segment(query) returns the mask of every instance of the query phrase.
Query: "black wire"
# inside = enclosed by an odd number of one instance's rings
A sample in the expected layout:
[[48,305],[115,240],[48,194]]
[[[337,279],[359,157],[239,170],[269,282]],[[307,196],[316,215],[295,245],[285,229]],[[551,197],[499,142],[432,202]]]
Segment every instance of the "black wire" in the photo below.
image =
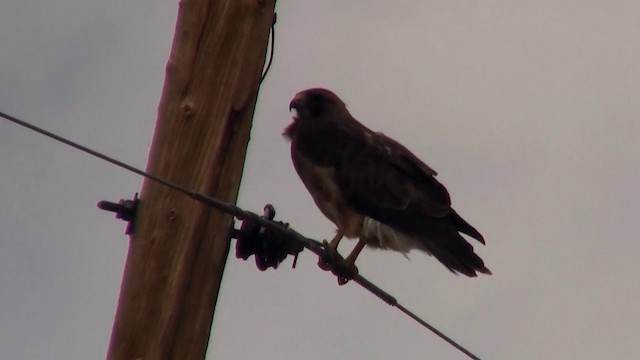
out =
[[470,358],[476,360],[481,360],[481,359],[459,344],[452,339],[447,336],[425,321],[399,303],[396,303],[395,306],[396,307],[405,314],[420,324],[424,327],[431,331],[439,337],[466,355]]
[[[226,213],[232,214],[237,218],[255,223],[270,230],[276,231],[289,239],[300,243],[306,248],[319,256],[327,256],[327,253],[321,242],[306,237],[292,229],[275,222],[267,220],[252,212],[244,210],[237,206],[200,193],[193,189],[188,189],[153,175],[60,136],[0,111],[0,116],[10,121],[70,146],[84,152],[168,187],[185,194],[196,200],[204,203]],[[352,280],[388,304],[397,308],[405,314],[472,359],[477,360],[481,359],[472,353],[404,307],[392,296],[362,276],[358,274]]]
[[261,78],[257,86],[260,87],[262,83],[265,79],[272,65],[273,60],[274,56],[275,44],[275,26],[277,19],[277,13],[274,13],[273,21],[270,30],[270,50],[267,64],[262,73]]

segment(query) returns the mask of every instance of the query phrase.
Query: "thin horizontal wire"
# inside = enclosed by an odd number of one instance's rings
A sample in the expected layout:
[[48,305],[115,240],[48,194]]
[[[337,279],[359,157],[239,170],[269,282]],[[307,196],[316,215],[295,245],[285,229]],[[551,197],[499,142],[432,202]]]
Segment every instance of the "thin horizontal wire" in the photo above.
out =
[[[96,151],[48,131],[0,111],[0,117],[27,128],[86,153],[96,157],[185,194],[196,200],[209,205],[223,212],[231,214],[239,219],[252,222],[281,234],[287,239],[298,242],[317,255],[325,257],[329,255],[320,241],[308,238],[290,228],[264,218],[252,212],[244,210],[237,206],[200,193],[193,189],[188,189],[175,184]],[[481,360],[478,357],[403,306],[392,296],[362,276],[358,274],[352,280],[388,304],[396,308],[472,359]]]
[[439,337],[466,355],[470,358],[476,360],[481,360],[481,359],[459,344],[422,319],[399,303],[394,304],[398,309],[411,318],[423,326],[431,331]]

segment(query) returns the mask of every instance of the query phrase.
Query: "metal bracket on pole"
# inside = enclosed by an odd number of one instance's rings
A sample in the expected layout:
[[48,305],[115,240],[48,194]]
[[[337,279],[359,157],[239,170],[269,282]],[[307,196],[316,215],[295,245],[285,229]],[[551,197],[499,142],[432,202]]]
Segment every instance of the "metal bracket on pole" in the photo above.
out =
[[139,201],[138,194],[136,192],[133,199],[122,199],[117,203],[109,202],[111,201],[99,201],[97,205],[100,209],[116,213],[116,218],[128,222],[125,234],[129,235],[135,231],[135,220]]

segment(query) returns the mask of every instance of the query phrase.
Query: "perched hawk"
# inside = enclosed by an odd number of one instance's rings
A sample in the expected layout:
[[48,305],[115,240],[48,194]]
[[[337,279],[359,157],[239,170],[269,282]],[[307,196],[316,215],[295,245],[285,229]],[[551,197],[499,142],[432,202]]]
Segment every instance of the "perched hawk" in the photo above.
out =
[[352,252],[343,262],[357,273],[355,260],[365,245],[407,253],[412,249],[418,249],[436,257],[450,271],[473,277],[477,272],[491,274],[481,258],[475,254],[473,248],[460,233],[464,233],[484,244],[483,236],[452,209],[450,197],[446,189],[435,177],[437,173],[402,145],[381,133],[372,131],[352,117],[342,100],[328,89],[313,88],[298,93],[290,103],[290,110],[295,110],[293,121],[284,131],[284,136],[291,140],[291,156],[296,170],[322,213],[337,226],[337,234],[328,245],[328,250],[336,253],[341,237],[358,238],[359,242]]

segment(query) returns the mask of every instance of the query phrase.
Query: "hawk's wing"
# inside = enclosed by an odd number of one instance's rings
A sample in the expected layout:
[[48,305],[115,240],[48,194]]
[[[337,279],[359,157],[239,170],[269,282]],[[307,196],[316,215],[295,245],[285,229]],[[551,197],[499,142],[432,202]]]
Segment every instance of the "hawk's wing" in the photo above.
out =
[[449,216],[451,212],[451,202],[447,190],[433,176],[437,173],[418,159],[407,149],[395,141],[380,133],[369,132],[366,137],[367,141],[343,153],[343,159],[335,168],[336,179],[347,202],[358,211],[374,219],[410,233],[415,233],[417,224],[412,224],[413,221],[421,221],[425,218],[437,218]]
[[452,208],[449,194],[445,187],[435,179],[436,172],[418,158],[409,150],[394,140],[381,133],[368,132],[365,143],[359,144],[359,148],[349,149],[343,153],[342,161],[336,165],[335,171],[336,179],[347,202],[358,212],[406,233],[420,235],[433,235],[434,231],[441,232],[460,231],[469,235],[484,243],[481,234],[457,214]]
[[359,213],[409,234],[427,235],[442,237],[438,232],[460,231],[484,243],[481,234],[457,214],[452,208],[449,194],[444,186],[435,179],[436,172],[399,143],[383,134],[373,132],[353,118],[349,116],[347,118],[325,121],[319,120],[308,123],[305,128],[299,131],[294,149],[298,151],[317,166],[333,169],[336,182],[346,202]]

